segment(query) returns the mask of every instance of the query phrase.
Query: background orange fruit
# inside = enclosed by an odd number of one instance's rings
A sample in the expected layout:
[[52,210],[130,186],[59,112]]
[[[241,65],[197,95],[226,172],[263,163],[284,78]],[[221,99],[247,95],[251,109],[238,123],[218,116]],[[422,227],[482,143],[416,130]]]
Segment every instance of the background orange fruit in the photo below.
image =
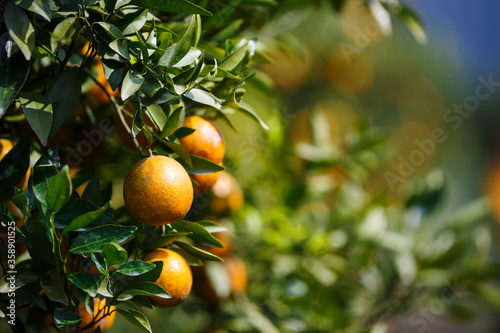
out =
[[[16,144],[17,143],[13,141],[8,139],[0,139],[0,162],[8,153]],[[27,187],[30,175],[31,175],[31,167],[28,167],[28,168],[25,175],[20,181],[17,186],[20,189],[24,191]]]
[[183,218],[190,208],[193,201],[193,189],[191,181],[185,169],[175,160],[166,156],[154,156],[142,160],[136,163],[129,172],[124,182],[123,193],[125,204],[132,215],[136,219],[140,222],[149,225],[161,225],[175,222]]
[[[101,332],[105,332],[109,330],[112,326],[115,320],[116,312],[113,312],[109,315],[102,319],[97,323],[90,327],[86,329],[81,331],[81,333],[91,333],[95,331],[99,327]],[[79,326],[81,328],[85,327],[91,323],[93,319],[92,315],[88,313],[84,306],[80,302],[79,307],[79,314],[82,320]],[[105,308],[106,304],[106,299],[94,298],[94,316],[98,315],[97,316],[97,319],[101,318],[103,309]],[[110,311],[113,311],[116,307],[114,306],[110,306]],[[99,311],[101,312],[97,315]]]
[[172,297],[168,299],[157,297],[149,297],[153,305],[160,307],[173,307],[183,302],[190,294],[193,283],[193,277],[191,269],[186,261],[181,255],[174,251],[161,248],[159,248],[146,254],[142,259],[143,261],[148,262],[163,261],[163,269],[161,274],[156,283],[165,289]]
[[219,163],[223,160],[225,152],[225,145],[223,137],[217,126],[211,121],[199,116],[190,116],[185,118],[182,126],[191,128],[195,130],[195,132],[179,140],[181,144],[189,154],[199,156],[209,160],[215,163]]
[[238,211],[243,207],[244,203],[244,195],[242,190],[238,182],[232,175],[225,171],[221,171],[219,177],[217,181],[210,190],[214,197],[212,199],[210,203],[211,210],[215,213],[220,214],[233,211]]

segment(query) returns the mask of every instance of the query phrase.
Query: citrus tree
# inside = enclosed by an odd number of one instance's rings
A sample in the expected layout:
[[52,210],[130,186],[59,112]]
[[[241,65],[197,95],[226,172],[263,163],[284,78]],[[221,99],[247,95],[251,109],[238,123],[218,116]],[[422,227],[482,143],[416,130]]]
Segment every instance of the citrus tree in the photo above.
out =
[[[443,257],[417,255],[405,240],[429,241],[429,232],[436,237],[458,227],[454,222],[441,230],[423,229],[415,240],[402,221],[413,206],[425,206],[441,193],[441,186],[421,180],[420,192],[409,192],[395,203],[372,193],[353,206],[354,194],[363,192],[376,166],[389,160],[384,138],[374,134],[368,126],[353,128],[352,140],[341,145],[329,136],[333,132],[327,113],[312,106],[296,127],[289,127],[296,146],[285,139],[285,115],[270,115],[252,105],[263,106],[254,95],[265,96],[271,105],[279,99],[271,87],[269,77],[289,96],[298,96],[293,78],[279,81],[280,77],[302,71],[299,65],[277,76],[265,68],[278,44],[294,54],[301,42],[279,29],[298,11],[325,11],[329,13],[358,9],[376,23],[378,34],[387,37],[392,29],[382,24],[387,15],[401,18],[419,41],[425,37],[415,14],[395,1],[280,1],[267,0],[205,1],[9,0],[0,2],[0,117],[1,131],[0,190],[0,217],[2,221],[2,271],[0,309],[12,329],[27,330],[55,329],[78,333],[110,330],[117,314],[140,329],[152,332],[146,313],[151,309],[178,306],[194,289],[197,298],[189,304],[197,311],[210,313],[209,331],[221,326],[230,331],[298,331],[369,331],[378,320],[398,312],[400,301],[415,301],[420,290],[430,291],[430,284],[416,278],[415,266],[440,269]],[[268,133],[258,150],[243,149],[232,160],[225,159],[226,142],[216,122],[234,131],[243,130],[252,122]],[[360,44],[341,45],[344,58],[359,53]],[[399,230],[374,235],[371,221]],[[466,223],[478,220],[485,211],[480,202]],[[352,30],[355,41],[368,32],[362,28]],[[251,153],[259,155],[258,166],[244,157]],[[376,311],[376,304],[387,299],[393,299]],[[247,88],[254,92],[250,103],[246,100]],[[264,187],[248,181],[250,176],[262,183]],[[450,247],[437,253],[444,256],[454,248]],[[166,328],[177,319],[167,316]],[[244,191],[249,203],[244,208]],[[236,179],[243,179],[243,190]],[[467,252],[460,260],[470,258]]]

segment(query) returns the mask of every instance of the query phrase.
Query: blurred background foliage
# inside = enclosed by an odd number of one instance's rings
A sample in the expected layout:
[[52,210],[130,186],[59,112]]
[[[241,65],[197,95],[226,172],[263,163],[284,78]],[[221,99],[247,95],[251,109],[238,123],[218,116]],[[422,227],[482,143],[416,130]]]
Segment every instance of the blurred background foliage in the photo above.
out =
[[[473,93],[477,76],[490,73],[477,73],[472,77],[458,55],[446,49],[419,43],[427,40],[418,27],[403,28],[401,11],[392,17],[392,26],[374,20],[373,12],[358,1],[349,1],[337,12],[338,1],[289,1],[248,13],[242,8],[243,21],[235,19],[249,37],[256,37],[274,63],[259,66],[247,87],[246,101],[256,109],[270,127],[268,131],[247,122],[238,134],[221,124],[227,143],[226,169],[237,179],[245,194],[245,206],[240,210],[217,216],[231,231],[232,254],[243,257],[248,273],[248,291],[226,299],[227,275],[218,263],[208,265],[199,281],[207,279],[216,291],[212,295],[198,294],[178,309],[149,314],[154,328],[178,332],[415,332],[469,331],[497,332],[496,315],[500,309],[498,282],[497,227],[490,216],[483,185],[488,174],[486,154],[495,144],[479,149],[481,138],[495,137],[495,131],[480,132],[480,128],[496,127],[491,121],[497,97],[493,96],[460,129],[454,130],[443,119],[444,112]],[[449,139],[436,145],[419,166],[392,191],[386,177],[387,170],[396,173],[401,161],[420,148],[414,142],[429,139],[436,128],[442,128]],[[112,330],[116,332],[124,327],[117,323]],[[213,208],[199,214],[214,215]]]

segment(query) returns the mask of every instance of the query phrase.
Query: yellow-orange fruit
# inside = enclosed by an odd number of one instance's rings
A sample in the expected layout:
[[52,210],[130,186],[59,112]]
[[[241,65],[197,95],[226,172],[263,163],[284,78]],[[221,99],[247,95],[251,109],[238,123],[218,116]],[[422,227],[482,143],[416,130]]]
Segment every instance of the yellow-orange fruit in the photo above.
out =
[[363,53],[360,53],[347,56],[340,50],[333,52],[328,64],[327,72],[330,82],[335,89],[346,95],[352,96],[360,94],[366,91],[373,83],[375,74],[373,64],[370,58]]
[[244,263],[241,259],[237,258],[226,258],[223,263],[229,275],[231,283],[231,288],[233,295],[241,294],[246,292],[248,283],[248,277],[246,267]]
[[206,246],[205,249],[215,255],[222,258],[227,257],[232,251],[232,242],[230,236],[226,233],[228,232],[218,232],[220,233],[215,233],[214,236],[223,244],[223,248],[214,247],[212,246]]
[[[109,330],[112,326],[115,320],[116,312],[114,311],[110,315],[105,317],[90,327],[81,331],[81,333],[90,333],[95,331],[99,327],[101,332],[105,332]],[[81,328],[88,326],[93,320],[93,315],[89,314],[81,302],[78,307],[79,311],[79,315],[82,319],[82,320],[79,326]],[[94,316],[97,316],[96,319],[100,319],[103,315],[104,310],[106,305],[106,299],[94,298]],[[110,305],[109,312],[113,311],[116,307]]]
[[161,274],[157,280],[156,283],[165,289],[172,297],[167,299],[159,297],[149,297],[153,305],[160,307],[173,307],[183,302],[189,295],[191,291],[193,283],[193,277],[191,269],[186,261],[181,255],[174,251],[161,248],[159,248],[146,254],[142,259],[143,261],[148,262],[163,261],[163,266]]
[[225,152],[225,146],[223,137],[217,126],[209,120],[199,116],[190,116],[185,118],[183,125],[185,127],[191,128],[195,130],[195,132],[179,140],[181,144],[186,150],[190,154],[202,157],[215,163],[219,163],[223,160]]
[[273,62],[272,64],[266,64],[260,67],[265,73],[269,75],[278,89],[286,91],[293,91],[297,89],[306,82],[311,70],[309,62],[303,59],[293,52],[286,52],[278,49],[272,50],[266,52],[272,58]]
[[[217,172],[206,174],[190,175],[191,179],[192,179],[198,183],[198,184],[194,189],[195,196],[204,193],[210,189],[218,180],[221,174],[221,170],[220,172]],[[222,166],[222,162],[218,163],[218,164]]]
[[219,178],[210,190],[214,197],[213,197],[211,201],[210,206],[213,212],[220,214],[229,211],[238,211],[243,207],[244,203],[244,197],[243,192],[236,179],[226,171],[221,171]]
[[124,202],[132,216],[140,222],[149,225],[162,225],[175,222],[183,218],[190,208],[193,201],[193,189],[191,181],[185,169],[175,160],[166,156],[154,156],[142,160],[136,163],[129,172],[125,180],[123,190]]
[[[14,141],[6,139],[0,139],[0,162],[16,144]],[[30,175],[31,175],[31,167],[29,166],[24,177],[23,177],[17,185],[17,187],[23,191],[26,190]]]

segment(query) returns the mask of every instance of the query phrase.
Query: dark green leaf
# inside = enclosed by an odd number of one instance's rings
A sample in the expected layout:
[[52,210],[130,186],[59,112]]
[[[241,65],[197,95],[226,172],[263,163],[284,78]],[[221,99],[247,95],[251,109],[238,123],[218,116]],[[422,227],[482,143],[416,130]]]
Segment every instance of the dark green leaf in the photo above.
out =
[[[100,207],[85,200],[75,199],[71,199],[56,215],[55,221],[54,223],[56,228],[63,229],[70,225],[73,221],[81,216],[85,215],[89,212],[95,212],[100,210]],[[85,231],[96,227],[106,223],[112,220],[113,216],[105,211],[100,217],[96,218],[93,222],[86,226],[75,229],[77,231]]]
[[30,60],[35,44],[35,32],[32,24],[24,10],[8,1],[4,9],[4,22],[11,37],[23,54],[26,60]]
[[149,117],[153,122],[158,129],[163,129],[168,119],[166,115],[164,110],[158,105],[157,104],[153,104],[146,107],[146,113],[148,113]]
[[47,186],[46,201],[48,206],[53,213],[57,212],[66,204],[70,197],[72,192],[72,185],[71,178],[69,174],[69,168],[66,164],[61,171],[55,176],[52,179]]
[[98,252],[94,252],[96,253],[92,253],[91,256],[92,260],[96,266],[96,267],[100,273],[106,275],[107,273],[106,264],[104,256],[100,253]]
[[178,139],[180,139],[190,135],[191,134],[195,132],[195,130],[191,128],[187,127],[179,127],[173,134],[174,137]]
[[52,33],[50,41],[51,47],[52,52],[56,52],[58,48],[66,44],[70,41],[74,34],[78,31],[80,27],[80,23],[77,17],[68,17],[59,23],[54,29]]
[[168,1],[146,0],[132,0],[131,3],[136,5],[141,6],[160,11],[177,13],[190,14],[195,14],[206,15],[211,16],[212,14],[208,11],[197,5],[187,0],[174,0]]
[[151,251],[157,248],[161,248],[166,246],[167,245],[172,243],[177,240],[187,236],[191,234],[192,233],[171,233],[169,234],[163,235],[154,240],[146,249],[146,251]]
[[34,192],[35,196],[42,205],[47,205],[46,200],[47,186],[49,182],[57,173],[57,168],[53,165],[40,165],[36,166],[33,172],[33,180]]
[[30,69],[30,62],[25,59],[20,53],[10,54],[12,47],[12,41],[9,40],[9,34],[5,33],[0,38],[0,118],[4,115],[8,108],[14,100],[16,96],[26,82]]
[[104,29],[112,38],[117,39],[123,39],[125,38],[123,34],[120,30],[119,28],[112,24],[107,22],[97,22],[94,24],[99,24],[100,26],[104,28]]
[[52,105],[53,113],[53,119],[52,126],[50,130],[50,137],[53,137],[57,131],[61,128],[63,124],[71,118],[77,107],[80,99],[81,87],[79,77],[79,72],[77,68],[69,68],[57,77],[48,88],[46,95],[47,98]]
[[197,223],[193,222],[182,221],[178,221],[171,225],[176,229],[181,232],[189,232],[191,233],[188,237],[192,239],[195,242],[200,245],[212,246],[222,248],[223,244],[210,233],[201,225]]
[[201,29],[201,19],[199,15],[193,15],[188,26],[184,32],[180,39],[177,43],[175,48],[170,57],[167,67],[171,67],[179,62],[191,49],[191,48],[196,46],[200,37]]
[[20,101],[27,120],[33,130],[40,140],[43,146],[46,146],[50,131],[53,115],[52,106],[48,100],[42,95],[34,93],[20,93]]
[[218,98],[211,93],[201,89],[193,88],[183,95],[186,97],[198,103],[206,105],[213,107],[217,109],[222,109],[221,103],[220,102]]
[[105,244],[110,243],[116,243],[118,244],[126,241],[138,228],[134,226],[126,226],[104,225],[82,233],[74,239],[70,248],[70,252],[76,254],[82,254],[87,253],[100,252]]
[[99,278],[95,275],[91,273],[85,272],[76,272],[68,275],[68,280],[70,281],[77,287],[88,293],[91,297],[95,297],[97,293]]
[[110,48],[125,59],[130,60],[130,56],[127,41],[126,39],[116,39],[118,40],[113,40],[109,45]]
[[143,329],[147,331],[148,332],[152,333],[151,325],[150,324],[147,318],[144,314],[140,312],[135,310],[117,309],[118,313],[119,313],[126,319],[135,326]]
[[126,100],[138,90],[139,90],[144,81],[144,78],[138,73],[137,73],[132,69],[130,69],[124,79],[122,85],[120,92],[121,90],[121,96],[122,100]]
[[54,312],[54,321],[58,329],[69,329],[74,328],[78,326],[82,320],[79,315],[71,311],[61,308],[56,308]]
[[177,241],[173,243],[188,253],[197,258],[202,260],[217,261],[223,261],[221,258],[209,252],[190,245],[186,243],[178,241]]
[[127,260],[128,256],[127,252],[124,248],[119,245],[111,243],[107,244],[103,247],[103,253],[108,269],[112,266],[114,265],[118,265],[123,263]]
[[208,174],[224,170],[224,167],[204,158],[195,155],[191,155],[192,166],[187,165],[184,161],[179,161],[184,167],[189,174]]
[[192,166],[191,158],[188,152],[179,144],[172,142],[161,142],[177,154],[188,166]]
[[68,299],[65,293],[60,274],[55,270],[51,270],[42,276],[41,285],[48,299],[52,300],[52,301],[60,303],[67,306],[69,303]]
[[248,48],[248,44],[245,44],[245,45],[236,50],[235,52],[231,54],[226,58],[219,64],[219,67],[223,68],[229,71],[232,71],[239,66],[242,61],[244,60],[247,54]]
[[50,1],[44,0],[32,0],[28,1],[24,0],[14,0],[13,2],[17,5],[24,9],[41,16],[47,21],[51,21],[52,12],[51,11],[50,5]]
[[64,229],[63,234],[69,232],[88,226],[91,223],[97,219],[102,216],[109,207],[111,202],[108,202],[107,204],[97,210],[88,212],[83,215],[79,216],[76,218]]
[[147,9],[141,10],[126,15],[121,19],[117,25],[122,31],[124,35],[130,35],[135,33],[135,30],[140,30],[144,25],[147,19],[148,11],[149,13],[148,7],[143,7]]
[[120,267],[117,271],[118,272],[124,275],[131,276],[137,276],[148,272],[152,270],[156,267],[154,264],[137,260],[135,261],[131,261],[126,263]]
[[167,291],[163,288],[155,283],[151,282],[142,282],[142,283],[134,285],[131,289],[127,289],[124,293],[131,295],[154,296],[169,299],[167,298],[172,298],[171,297]]
[[160,137],[163,138],[168,136],[172,134],[177,128],[179,124],[181,113],[183,109],[182,107],[177,107],[179,108],[175,109],[169,117],[167,121],[160,134]]

